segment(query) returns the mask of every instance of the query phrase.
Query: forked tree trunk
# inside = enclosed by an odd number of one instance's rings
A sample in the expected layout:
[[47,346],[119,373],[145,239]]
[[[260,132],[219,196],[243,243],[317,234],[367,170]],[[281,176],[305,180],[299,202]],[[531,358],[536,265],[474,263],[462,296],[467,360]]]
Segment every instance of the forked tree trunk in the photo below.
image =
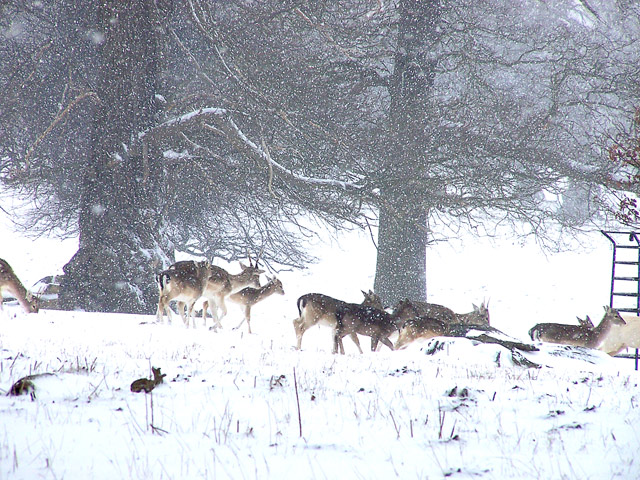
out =
[[157,290],[154,285],[153,275],[162,251],[156,240],[160,221],[153,211],[162,175],[153,161],[140,154],[134,155],[128,153],[138,133],[152,125],[155,112],[154,106],[159,54],[159,29],[156,21],[157,9],[154,0],[138,0],[127,2],[108,0],[99,7],[99,15],[104,41],[100,46],[102,61],[98,77],[97,90],[100,101],[93,120],[92,147],[89,165],[85,168],[79,220],[80,236],[79,250],[64,268],[65,275],[60,294],[61,308],[114,312],[151,313],[157,300]]

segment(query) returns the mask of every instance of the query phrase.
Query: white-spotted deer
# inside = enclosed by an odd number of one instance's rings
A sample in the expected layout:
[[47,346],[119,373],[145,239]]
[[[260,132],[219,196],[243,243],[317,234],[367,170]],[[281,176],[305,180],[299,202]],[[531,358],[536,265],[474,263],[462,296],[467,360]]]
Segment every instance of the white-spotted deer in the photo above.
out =
[[[381,309],[372,306],[359,304],[344,303],[336,308],[336,326],[334,333],[333,354],[337,353],[339,348],[341,339],[347,335],[359,334],[371,337],[371,351],[375,352],[379,341],[394,351],[394,346],[388,337],[399,330],[398,320],[396,315],[387,312]],[[340,352],[344,355],[344,349]]]
[[246,320],[248,328],[248,333],[252,334],[250,325],[251,317],[251,308],[257,303],[265,299],[274,294],[284,295],[284,292],[282,284],[280,280],[276,278],[271,278],[267,277],[268,283],[259,288],[247,287],[233,294],[229,295],[228,300],[241,306],[244,315],[243,319],[235,329],[239,329]]
[[227,308],[225,302],[225,298],[234,293],[246,287],[260,288],[259,276],[265,271],[258,267],[259,257],[253,264],[250,256],[248,267],[239,261],[242,271],[238,274],[231,274],[221,267],[216,266],[212,266],[203,295],[206,299],[203,305],[203,317],[206,325],[206,319],[207,311],[210,310],[214,321],[214,330],[222,326],[220,322],[227,313]]
[[598,326],[594,328],[590,328],[579,325],[569,325],[550,323],[544,323],[538,324],[529,330],[529,334],[532,340],[539,340],[544,342],[555,343],[592,348],[597,348],[605,339],[613,325],[626,325],[625,321],[615,309],[605,306],[605,314]]
[[167,269],[156,275],[156,280],[159,290],[158,308],[156,313],[157,321],[161,323],[165,313],[170,324],[172,320],[172,312],[169,304],[172,300],[178,302],[178,311],[185,325],[189,327],[189,321],[192,317],[192,313],[195,302],[202,296],[212,267],[208,261],[178,261]]
[[30,294],[15,274],[9,263],[2,259],[0,259],[0,309],[2,309],[2,292],[6,291],[14,296],[27,313],[37,313],[39,309],[38,303],[38,299]]
[[[315,293],[311,293],[300,296],[297,302],[299,316],[293,322],[297,340],[296,349],[300,350],[303,334],[310,328],[318,324],[328,326],[335,331],[337,325],[336,316],[336,312],[338,307],[347,303],[345,302],[323,294]],[[370,290],[367,292],[362,291],[365,298],[362,304],[382,308],[382,304],[378,296]],[[361,354],[363,353],[356,333],[350,333],[350,337],[356,345]],[[344,353],[344,348],[342,342],[342,337],[339,340],[339,346],[341,353]]]

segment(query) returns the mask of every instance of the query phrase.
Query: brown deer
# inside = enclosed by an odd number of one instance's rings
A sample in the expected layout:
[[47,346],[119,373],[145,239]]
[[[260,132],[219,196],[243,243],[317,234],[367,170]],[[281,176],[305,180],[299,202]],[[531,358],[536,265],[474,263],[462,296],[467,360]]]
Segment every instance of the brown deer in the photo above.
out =
[[166,375],[161,373],[161,369],[159,368],[152,367],[153,379],[141,378],[136,380],[131,384],[130,389],[132,392],[137,393],[144,391],[146,393],[150,393],[158,384],[163,383],[163,380]]
[[[237,292],[246,287],[260,288],[259,276],[265,271],[258,267],[259,258],[253,264],[250,256],[248,267],[239,261],[242,271],[238,274],[230,274],[223,268],[212,265],[203,295],[206,299],[203,305],[203,317],[206,325],[206,319],[207,311],[211,311],[214,322],[213,330],[222,327],[220,321],[227,315],[227,308],[224,299],[233,293]],[[217,312],[220,311],[221,315]]]
[[544,342],[555,343],[592,348],[597,348],[604,340],[611,329],[612,325],[625,325],[626,323],[617,311],[611,307],[605,306],[605,314],[597,327],[593,328],[588,328],[581,325],[569,325],[550,323],[544,323],[538,324],[529,330],[529,334],[532,340],[539,340]]
[[[156,275],[156,280],[159,290],[158,308],[156,313],[157,321],[161,322],[166,313],[168,322],[172,323],[172,313],[169,305],[170,301],[177,301],[179,313],[184,323],[188,328],[195,302],[202,296],[212,267],[208,261],[180,261],[172,265],[167,269]],[[195,328],[195,319],[193,323]]]
[[[300,350],[303,334],[310,328],[318,324],[329,326],[335,331],[337,325],[336,316],[336,311],[339,306],[346,304],[345,302],[323,294],[315,293],[310,293],[301,296],[297,301],[299,316],[293,322],[297,340],[297,344],[296,349]],[[368,305],[382,308],[382,304],[378,296],[370,290],[367,292],[362,291],[364,298],[362,305]],[[356,333],[350,333],[350,337],[356,345],[361,354],[363,353]],[[339,346],[341,353],[344,353],[344,349],[341,336],[339,340]]]
[[246,319],[248,327],[248,333],[251,334],[250,319],[251,321],[251,308],[257,303],[265,299],[274,294],[284,295],[284,292],[282,284],[280,280],[276,278],[271,278],[267,277],[268,283],[259,288],[247,287],[235,293],[233,293],[228,297],[229,301],[240,305],[243,310],[244,318],[235,329],[239,329]]
[[483,302],[480,307],[473,305],[473,311],[468,313],[461,314],[457,314],[447,307],[441,305],[404,299],[399,302],[394,309],[403,320],[408,320],[412,318],[425,317],[440,321],[448,325],[460,323],[467,325],[490,325],[490,320],[488,306]]
[[[336,327],[334,330],[334,335],[333,354],[337,353],[339,348],[341,339],[347,335],[359,334],[371,337],[371,351],[375,352],[379,341],[394,351],[394,346],[388,337],[399,330],[397,316],[375,307],[361,304],[344,303],[338,306],[336,310]],[[344,354],[343,348],[341,353]]]
[[14,296],[27,313],[37,313],[39,309],[38,303],[38,299],[30,294],[15,274],[9,263],[2,259],[0,259],[0,311],[2,308],[2,292],[6,291]]
[[419,316],[405,321],[401,326],[399,336],[395,346],[396,350],[404,348],[410,343],[418,339],[427,339],[439,336],[446,336],[449,332],[448,325],[439,320],[423,316]]

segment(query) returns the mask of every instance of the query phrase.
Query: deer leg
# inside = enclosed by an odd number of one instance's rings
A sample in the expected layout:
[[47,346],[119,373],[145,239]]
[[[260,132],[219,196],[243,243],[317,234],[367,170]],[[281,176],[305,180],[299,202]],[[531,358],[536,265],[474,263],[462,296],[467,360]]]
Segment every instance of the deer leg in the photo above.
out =
[[[380,342],[390,348],[392,351],[395,350],[393,345],[391,341],[388,338],[384,337],[382,338],[380,338]],[[373,344],[373,341],[372,342]]]
[[189,326],[188,322],[188,318],[186,317],[185,310],[186,304],[183,302],[179,301],[178,303],[177,301],[177,306],[178,312],[181,317],[183,321],[183,324],[187,327]]
[[[356,345],[358,349],[360,354],[363,354],[363,351],[360,345],[360,343],[358,337],[356,333],[352,333],[351,332],[350,337]],[[343,347],[342,348],[343,350]]]
[[376,337],[371,337],[371,351],[374,352],[377,350],[378,343],[379,339]]

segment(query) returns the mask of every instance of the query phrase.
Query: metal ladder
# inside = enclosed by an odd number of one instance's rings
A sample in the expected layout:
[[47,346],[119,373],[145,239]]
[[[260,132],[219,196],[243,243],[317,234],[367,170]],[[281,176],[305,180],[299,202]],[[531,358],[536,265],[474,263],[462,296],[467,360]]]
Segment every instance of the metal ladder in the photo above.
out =
[[[640,317],[640,232],[604,231],[600,232],[613,244],[612,268],[610,298],[610,307],[615,308],[620,312],[631,313]],[[635,370],[638,370],[639,362],[639,350],[635,349]]]

